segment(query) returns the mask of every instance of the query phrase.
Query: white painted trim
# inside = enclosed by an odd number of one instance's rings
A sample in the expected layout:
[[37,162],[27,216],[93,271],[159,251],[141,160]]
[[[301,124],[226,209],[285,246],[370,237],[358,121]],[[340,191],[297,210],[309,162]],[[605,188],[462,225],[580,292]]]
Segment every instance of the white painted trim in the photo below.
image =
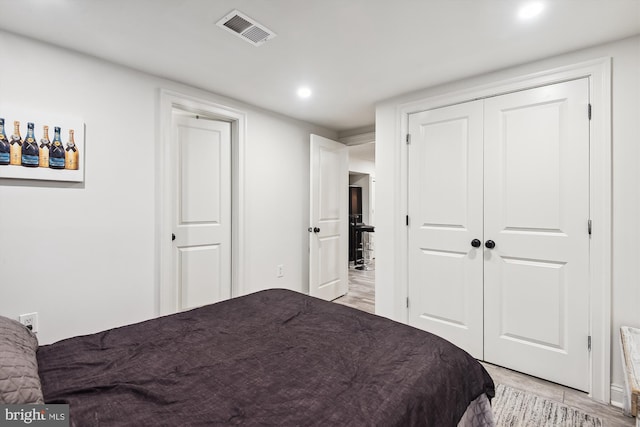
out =
[[360,134],[339,138],[339,142],[340,142],[348,146],[363,145],[361,144],[371,143],[375,142],[375,132],[368,132],[366,133]]
[[178,109],[230,122],[232,138],[232,274],[231,293],[232,297],[244,294],[245,260],[245,219],[244,215],[245,205],[244,163],[247,120],[247,114],[240,110],[206,100],[164,89],[160,89],[158,107],[158,148],[156,152],[156,225],[156,279],[158,288],[156,305],[158,316],[176,312],[178,299],[171,275],[171,211],[165,196],[170,190],[170,175],[164,172],[172,170],[170,154],[172,111]]
[[[590,325],[592,340],[590,396],[595,400],[609,403],[611,399],[611,334],[611,266],[612,244],[612,176],[611,109],[611,58],[607,57],[508,79],[446,94],[428,97],[396,105],[396,120],[395,127],[398,131],[396,143],[396,161],[401,202],[396,209],[395,215],[400,219],[408,212],[407,187],[407,147],[405,140],[408,129],[409,114],[455,104],[585,77],[589,78],[590,100],[593,106],[590,134],[591,145],[590,166],[590,207],[593,230],[590,253]],[[398,259],[405,260],[403,265],[395,265],[394,278],[399,285],[395,294],[394,309],[397,319],[407,322],[408,313],[406,306],[408,287],[408,264],[407,230],[404,224],[397,222],[394,229],[395,247]]]
[[620,386],[612,383],[610,391],[611,395],[610,400],[610,404],[615,407],[622,409],[624,407],[625,393],[624,389]]

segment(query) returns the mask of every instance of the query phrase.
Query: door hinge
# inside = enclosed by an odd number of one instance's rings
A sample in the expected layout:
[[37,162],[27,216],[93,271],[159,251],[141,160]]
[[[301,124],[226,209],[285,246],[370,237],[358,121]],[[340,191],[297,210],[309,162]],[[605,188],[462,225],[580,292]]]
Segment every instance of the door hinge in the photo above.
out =
[[591,340],[592,342],[591,337],[592,336],[588,336],[588,351],[591,351],[592,345]]
[[592,234],[592,221],[590,218],[588,221],[588,233],[590,237]]
[[410,216],[406,215],[406,226],[409,226],[409,217]]
[[592,106],[589,102],[588,107],[588,119],[591,120],[592,116]]
[[409,308],[409,299],[407,296],[406,301],[406,307]]
[[406,134],[406,143],[407,145],[411,143],[411,138],[410,134]]

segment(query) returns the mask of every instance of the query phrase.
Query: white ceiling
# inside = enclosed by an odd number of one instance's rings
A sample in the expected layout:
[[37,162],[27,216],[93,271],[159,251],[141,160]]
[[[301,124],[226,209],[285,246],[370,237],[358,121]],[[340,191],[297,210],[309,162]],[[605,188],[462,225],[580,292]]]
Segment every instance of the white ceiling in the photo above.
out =
[[[339,131],[372,125],[374,121],[374,104],[383,99],[422,88],[558,54],[640,33],[640,0],[543,0],[547,7],[538,19],[524,22],[517,18],[518,8],[527,1],[508,0],[0,0],[0,28],[185,83]],[[277,33],[277,37],[257,48],[214,24],[233,9],[237,9]],[[308,100],[298,99],[295,92],[300,84],[309,85],[315,93]],[[5,57],[2,66],[30,66],[26,64],[10,64]],[[34,57],[33,66],[41,66]]]

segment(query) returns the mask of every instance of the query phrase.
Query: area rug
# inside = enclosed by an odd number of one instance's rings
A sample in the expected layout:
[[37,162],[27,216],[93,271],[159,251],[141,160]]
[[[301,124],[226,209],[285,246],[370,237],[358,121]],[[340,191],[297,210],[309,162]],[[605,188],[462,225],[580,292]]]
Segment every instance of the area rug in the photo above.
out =
[[546,399],[540,396],[500,384],[496,388],[496,395],[492,402],[497,427],[503,427],[507,426],[520,427],[600,427],[604,424],[600,418],[587,414],[579,410],[555,401]]

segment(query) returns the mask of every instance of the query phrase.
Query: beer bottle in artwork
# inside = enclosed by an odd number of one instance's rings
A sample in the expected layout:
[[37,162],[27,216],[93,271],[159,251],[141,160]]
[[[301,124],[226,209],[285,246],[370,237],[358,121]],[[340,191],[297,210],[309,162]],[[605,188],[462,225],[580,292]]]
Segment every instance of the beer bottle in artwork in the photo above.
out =
[[22,165],[26,167],[38,167],[39,163],[39,148],[34,133],[34,123],[30,122],[26,125],[28,126],[27,134],[23,143],[22,150]]
[[6,136],[4,128],[4,118],[0,118],[0,165],[8,165],[10,162],[10,144]]
[[78,170],[78,163],[79,155],[77,146],[75,145],[74,136],[74,130],[70,129],[69,132],[69,139],[66,147],[65,154],[65,169],[74,170]]
[[14,121],[14,132],[11,137],[10,146],[10,165],[20,165],[22,160],[22,139],[20,133],[20,121]]
[[40,141],[39,152],[39,166],[47,168],[49,167],[49,154],[51,142],[50,143],[48,132],[48,126],[44,125],[43,128],[43,137]]
[[65,165],[65,152],[63,144],[60,138],[60,127],[54,127],[54,138],[52,142],[50,147],[49,158],[49,164],[50,168],[55,169],[64,169]]

